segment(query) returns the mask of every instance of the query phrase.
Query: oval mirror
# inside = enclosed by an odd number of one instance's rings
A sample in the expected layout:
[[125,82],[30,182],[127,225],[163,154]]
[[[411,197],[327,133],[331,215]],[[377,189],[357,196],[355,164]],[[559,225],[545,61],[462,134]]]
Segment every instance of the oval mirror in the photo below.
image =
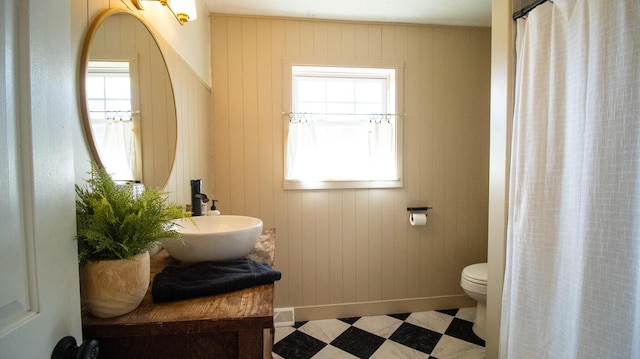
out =
[[164,189],[174,164],[177,138],[177,126],[175,102],[172,85],[164,58],[154,37],[144,21],[125,9],[110,9],[99,15],[89,28],[84,42],[80,64],[80,99],[85,135],[94,161],[106,168],[116,182],[140,182],[148,186]]

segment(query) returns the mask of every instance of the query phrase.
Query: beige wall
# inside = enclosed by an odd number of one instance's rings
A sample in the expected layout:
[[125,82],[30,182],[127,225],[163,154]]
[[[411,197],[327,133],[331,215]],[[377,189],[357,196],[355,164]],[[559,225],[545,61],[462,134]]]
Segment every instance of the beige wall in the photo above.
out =
[[[182,204],[190,203],[190,190],[189,179],[203,178],[203,192],[210,193],[212,188],[211,171],[211,154],[209,150],[211,142],[209,119],[210,115],[210,89],[205,83],[170,45],[162,38],[163,31],[181,31],[172,26],[165,28],[151,28],[166,61],[173,88],[177,118],[177,147],[174,165],[165,189],[170,193],[170,198]],[[102,11],[111,8],[129,8],[143,18],[145,12],[138,12],[129,1],[119,0],[72,0],[72,44],[77,44],[76,61],[80,61],[82,42],[89,26]],[[85,142],[80,121],[73,130],[75,138],[75,162],[77,183],[82,182],[89,168],[90,155]],[[187,36],[184,41],[190,41]],[[200,21],[207,21],[206,17]],[[202,46],[194,43],[193,46]]]
[[[487,260],[490,67],[490,29],[322,21],[211,15],[213,154],[214,197],[223,213],[255,216],[277,230],[276,266],[284,275],[276,286],[276,307],[338,307],[345,303],[387,303],[381,311],[405,310],[409,298],[427,298],[418,305],[446,307],[465,297],[459,285],[460,273],[465,265]],[[399,189],[283,191],[283,102],[283,61],[285,57],[316,59],[394,59],[405,63],[404,118],[404,187]],[[434,207],[426,227],[410,227],[406,209],[407,205],[428,205]],[[350,306],[345,314],[356,314],[357,307]]]

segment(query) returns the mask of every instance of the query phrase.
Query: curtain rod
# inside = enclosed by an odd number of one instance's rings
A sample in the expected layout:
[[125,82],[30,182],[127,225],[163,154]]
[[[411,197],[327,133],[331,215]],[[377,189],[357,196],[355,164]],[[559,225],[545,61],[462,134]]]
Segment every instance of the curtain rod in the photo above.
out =
[[538,0],[527,6],[518,11],[513,13],[513,19],[514,21],[520,18],[525,16],[536,7],[548,1],[553,2],[554,1],[548,0]]
[[[358,117],[363,116],[368,116],[370,123],[380,123],[384,122],[389,123],[392,117],[402,117],[407,115],[405,114],[377,113],[321,113],[299,112],[282,112],[282,115],[288,117],[289,121],[293,123],[305,123],[318,121],[322,122],[327,120],[321,119],[314,119],[309,117],[316,116],[347,116],[351,117],[356,116]],[[364,121],[362,120],[355,120],[358,121]]]
[[291,117],[300,115],[305,116],[314,116],[312,115],[321,116],[364,116],[385,117],[392,117],[390,116],[397,117],[406,116],[406,114],[384,113],[324,113],[302,112],[282,112],[282,115]]
[[140,111],[122,110],[91,110],[88,112],[95,113],[123,113],[140,114]]

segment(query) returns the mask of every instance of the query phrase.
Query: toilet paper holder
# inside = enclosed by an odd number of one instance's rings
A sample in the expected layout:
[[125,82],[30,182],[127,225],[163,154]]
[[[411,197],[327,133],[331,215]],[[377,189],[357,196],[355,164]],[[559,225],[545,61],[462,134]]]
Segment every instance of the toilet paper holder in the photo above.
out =
[[407,211],[412,212],[424,212],[432,209],[432,207],[407,207]]
[[425,212],[433,208],[431,207],[407,207],[407,209],[410,213],[409,222],[411,226],[423,226],[427,224],[427,214],[421,212]]
[[410,218],[412,218],[415,211],[416,212],[425,212],[432,209],[432,207],[407,207],[407,211],[411,212],[410,214]]

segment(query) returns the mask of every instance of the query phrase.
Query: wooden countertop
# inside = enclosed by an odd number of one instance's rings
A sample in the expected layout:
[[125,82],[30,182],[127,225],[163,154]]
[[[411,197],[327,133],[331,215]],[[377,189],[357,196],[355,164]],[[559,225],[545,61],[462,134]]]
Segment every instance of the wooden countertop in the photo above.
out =
[[[233,331],[259,328],[273,328],[273,284],[268,284],[223,294],[165,303],[153,303],[150,286],[140,306],[130,313],[117,317],[104,319],[94,317],[83,309],[82,321],[85,332],[90,332],[92,336],[131,336],[161,334],[166,332],[177,333],[195,333],[215,331]],[[267,263],[274,267],[275,229],[267,229],[263,233],[249,257],[257,261]],[[167,266],[183,265],[170,257],[166,250],[162,250],[151,258],[151,280]]]

